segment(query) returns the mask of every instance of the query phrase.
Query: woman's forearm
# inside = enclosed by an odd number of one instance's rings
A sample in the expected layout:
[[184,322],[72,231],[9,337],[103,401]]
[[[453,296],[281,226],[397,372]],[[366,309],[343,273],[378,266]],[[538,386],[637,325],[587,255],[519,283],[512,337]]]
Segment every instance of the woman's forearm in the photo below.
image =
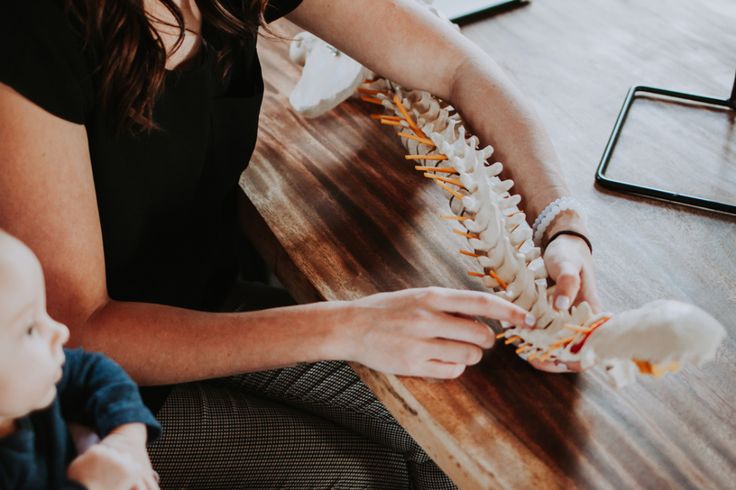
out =
[[[465,62],[456,71],[450,99],[472,129],[480,138],[482,144],[490,144],[495,148],[493,159],[504,163],[505,173],[515,181],[515,191],[524,197],[521,204],[530,220],[534,220],[549,203],[560,197],[570,194],[560,167],[559,158],[540,120],[532,108],[525,102],[524,97],[496,63],[478,48],[466,54]],[[572,212],[566,212],[555,220],[545,235],[549,236],[557,230],[563,228],[584,231],[585,226],[580,216]]]
[[[492,144],[495,149],[494,158],[505,163],[506,172],[516,181],[515,191],[523,196],[522,206],[531,221],[553,200],[569,193],[560,169],[559,159],[539,119],[514,84],[488,55],[446,22],[438,18],[412,0],[306,0],[289,18],[334,45],[381,75],[410,88],[425,90],[450,101],[459,111],[483,144]],[[561,226],[581,230],[584,226],[578,216],[568,213],[555,221],[551,231]]]
[[403,375],[451,378],[459,376],[466,365],[474,364],[482,360],[482,350],[493,346],[495,335],[478,317],[498,319],[516,325],[533,325],[527,311],[491,294],[471,291],[429,287],[374,294],[357,300],[324,302],[241,313],[206,313],[159,305],[139,303],[109,302],[90,317],[86,324],[72,326],[74,342],[90,350],[101,351],[118,361],[138,383],[145,385],[177,383],[290,366],[298,363],[326,360],[354,361],[379,371]]
[[239,313],[211,313],[153,304],[109,301],[92,316],[74,335],[75,341],[86,349],[103,352],[118,362],[141,385],[152,385],[185,382],[246,372],[283,367],[299,363],[342,358],[341,347],[337,342],[336,327],[339,323],[340,302],[326,302]]
[[450,102],[457,108],[474,133],[479,136],[482,145],[491,144],[494,148],[493,159],[504,163],[505,170],[516,182],[515,191],[525,197],[522,204],[530,218],[534,219],[548,203],[568,192],[559,164],[559,159],[549,137],[531,108],[525,101],[524,97],[496,63],[484,53],[467,53],[466,60],[459,68],[455,76]]

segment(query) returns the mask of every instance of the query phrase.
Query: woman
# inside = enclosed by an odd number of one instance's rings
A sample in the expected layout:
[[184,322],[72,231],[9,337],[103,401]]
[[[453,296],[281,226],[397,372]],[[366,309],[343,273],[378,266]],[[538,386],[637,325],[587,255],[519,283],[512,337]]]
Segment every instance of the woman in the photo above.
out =
[[[483,140],[493,141],[498,156],[509,165],[532,218],[567,191],[554,150],[540,124],[499,69],[479,48],[408,0],[248,0],[41,0],[4,5],[0,23],[0,225],[26,242],[40,258],[46,275],[49,312],[70,327],[72,343],[106,353],[120,363],[143,386],[176,385],[145,392],[164,427],[164,435],[150,450],[164,488],[253,488],[327,486],[449,488],[453,485],[342,361],[355,361],[386,373],[454,379],[494,342],[486,326],[466,318],[476,315],[523,324],[526,312],[489,294],[434,288],[383,293],[352,301],[293,306],[287,295],[237,282],[236,182],[253,149],[263,85],[255,49],[257,25],[284,15],[375,71],[406,86],[428,90],[454,104]],[[550,276],[558,283],[556,304],[563,309],[584,299],[597,304],[589,249],[581,237],[564,233],[547,245],[545,257]],[[570,211],[558,216],[546,232],[547,239],[560,231],[586,233],[581,217]],[[493,107],[494,118],[486,118],[484,106]]]

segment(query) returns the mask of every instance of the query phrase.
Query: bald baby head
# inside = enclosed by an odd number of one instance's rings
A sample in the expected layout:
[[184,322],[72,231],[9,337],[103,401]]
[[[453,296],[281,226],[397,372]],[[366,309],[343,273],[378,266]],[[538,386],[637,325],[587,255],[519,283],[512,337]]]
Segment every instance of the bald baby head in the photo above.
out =
[[42,408],[51,403],[56,395],[56,384],[60,378],[64,356],[62,347],[70,335],[67,327],[53,320],[46,312],[45,289],[42,267],[32,251],[25,244],[0,229],[0,427],[9,427],[12,421],[27,414],[31,411]]
[[3,299],[13,300],[15,295],[29,289],[38,289],[39,285],[43,288],[43,279],[41,266],[34,254],[26,245],[0,228],[0,293],[0,313],[4,308]]

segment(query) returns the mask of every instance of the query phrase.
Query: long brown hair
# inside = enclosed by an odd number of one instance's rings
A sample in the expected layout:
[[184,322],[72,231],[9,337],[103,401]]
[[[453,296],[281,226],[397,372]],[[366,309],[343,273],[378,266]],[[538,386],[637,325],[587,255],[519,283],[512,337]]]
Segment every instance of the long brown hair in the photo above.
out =
[[[96,68],[98,84],[98,102],[117,132],[127,131],[138,132],[158,129],[153,117],[153,109],[157,99],[164,87],[166,52],[161,36],[150,25],[149,16],[144,9],[143,0],[64,0],[67,11],[80,26],[85,43],[85,49],[93,49],[99,64]],[[226,77],[232,66],[232,54],[251,37],[257,35],[258,27],[263,24],[263,16],[268,0],[244,0],[229,2],[240,6],[236,13],[225,7],[221,0],[195,0],[202,15],[202,22],[217,31],[223,41],[217,46],[216,61],[220,76]],[[179,35],[174,49],[178,48],[184,40],[186,30],[183,14],[173,0],[157,0],[166,7],[176,20]]]

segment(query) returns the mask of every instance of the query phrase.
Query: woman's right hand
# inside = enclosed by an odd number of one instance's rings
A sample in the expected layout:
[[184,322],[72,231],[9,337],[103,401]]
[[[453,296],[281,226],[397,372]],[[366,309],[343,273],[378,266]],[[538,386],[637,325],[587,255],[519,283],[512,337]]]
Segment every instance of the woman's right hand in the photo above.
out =
[[507,301],[488,293],[432,287],[376,294],[345,303],[345,308],[341,309],[346,316],[342,318],[342,346],[348,354],[347,360],[358,362],[377,371],[401,375],[447,379],[459,377],[468,365],[476,364],[481,360],[484,349],[490,348],[495,342],[494,332],[485,324],[472,317],[481,317],[503,320],[518,326],[530,326],[527,311]]

